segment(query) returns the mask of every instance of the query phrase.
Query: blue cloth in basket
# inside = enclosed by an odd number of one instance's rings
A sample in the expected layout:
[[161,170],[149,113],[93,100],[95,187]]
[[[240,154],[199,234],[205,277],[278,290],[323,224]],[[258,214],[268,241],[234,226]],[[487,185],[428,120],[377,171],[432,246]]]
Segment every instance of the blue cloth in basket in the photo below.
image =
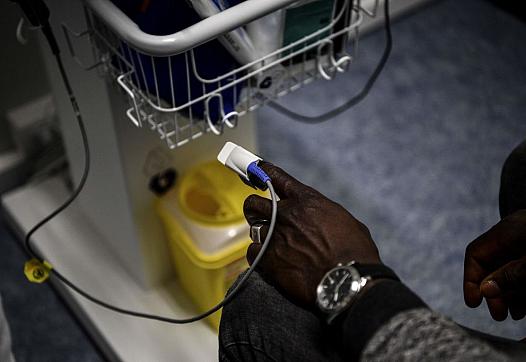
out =
[[[171,68],[167,57],[153,57],[143,54],[123,43],[121,50],[124,56],[134,67],[136,71],[132,78],[133,82],[142,89],[150,93],[155,100],[158,91],[160,99],[166,102],[163,106],[173,107],[173,100],[178,107],[188,102],[231,82],[234,79],[225,79],[220,82],[205,84],[198,80],[192,69],[190,52],[171,57]],[[111,1],[145,32],[154,35],[168,35],[190,26],[200,21],[200,17],[185,1],[163,0],[113,0]],[[212,79],[238,68],[239,64],[216,39],[194,48],[194,52],[197,70],[200,76],[205,79]],[[240,98],[244,82],[240,82],[236,85],[220,92],[223,100],[223,109],[225,114],[232,112]],[[183,110],[185,115],[205,119],[205,101],[203,100]],[[210,117],[213,123],[219,123],[222,119],[218,96],[209,101]],[[172,96],[172,85],[170,79],[170,67],[172,75],[174,92]],[[188,70],[186,63],[188,58]]]

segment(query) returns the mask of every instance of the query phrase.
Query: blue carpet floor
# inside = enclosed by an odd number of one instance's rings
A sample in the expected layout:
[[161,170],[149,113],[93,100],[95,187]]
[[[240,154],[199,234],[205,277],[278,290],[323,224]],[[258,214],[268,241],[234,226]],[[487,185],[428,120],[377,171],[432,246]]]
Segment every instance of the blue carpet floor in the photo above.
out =
[[[269,109],[260,110],[259,132],[262,155],[345,206],[358,218],[368,225],[385,261],[433,308],[470,327],[508,337],[526,337],[526,322],[493,322],[483,306],[475,310],[465,308],[462,297],[462,270],[464,247],[472,240],[498,221],[498,193],[500,169],[507,155],[526,135],[526,46],[526,25],[483,0],[443,0],[393,24],[394,47],[391,59],[377,84],[368,98],[353,110],[323,125],[308,126],[294,122]],[[21,272],[24,256],[10,235],[0,226],[1,268],[0,289],[13,333],[14,351],[19,361],[99,361],[100,357],[78,325],[50,288],[28,285]],[[282,103],[291,108],[314,114],[342,103],[363,84],[383,49],[384,35],[378,32],[362,38],[358,59],[351,71],[332,82],[321,81],[285,98]]]
[[49,285],[37,285],[29,283],[23,273],[23,267],[27,257],[17,241],[8,231],[4,223],[0,219],[0,268],[1,272],[0,281],[0,289],[6,314],[12,333],[13,352],[18,362],[74,362],[85,361],[94,362],[102,360],[93,344],[61,300]]
[[[306,125],[294,122],[270,109],[260,110],[259,132],[262,155],[342,204],[369,227],[385,261],[433,308],[468,326],[508,337],[526,337],[526,321],[495,322],[488,315],[485,306],[472,310],[464,306],[462,292],[463,258],[466,245],[498,221],[498,192],[501,167],[509,152],[526,137],[526,25],[486,1],[468,0],[441,1],[399,21],[393,26],[394,46],[392,56],[384,72],[368,98],[352,110],[322,125]],[[285,98],[281,103],[305,114],[316,114],[341,104],[362,86],[384,47],[384,33],[377,32],[361,40],[357,62],[349,73],[331,82],[321,81]]]

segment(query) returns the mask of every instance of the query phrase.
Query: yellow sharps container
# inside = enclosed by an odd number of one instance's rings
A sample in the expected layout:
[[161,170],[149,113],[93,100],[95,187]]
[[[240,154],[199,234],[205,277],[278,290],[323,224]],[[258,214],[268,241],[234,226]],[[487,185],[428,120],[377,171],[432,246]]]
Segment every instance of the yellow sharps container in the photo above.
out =
[[[248,267],[245,257],[247,248],[250,243],[249,228],[243,214],[243,203],[246,197],[253,193],[264,194],[244,185],[237,175],[216,161],[212,161],[198,166],[183,175],[171,191],[157,200],[156,208],[165,228],[174,264],[180,284],[191,298],[200,312],[208,310],[223,299],[228,289],[240,273]],[[207,320],[217,331],[219,326],[220,311],[208,316]]]

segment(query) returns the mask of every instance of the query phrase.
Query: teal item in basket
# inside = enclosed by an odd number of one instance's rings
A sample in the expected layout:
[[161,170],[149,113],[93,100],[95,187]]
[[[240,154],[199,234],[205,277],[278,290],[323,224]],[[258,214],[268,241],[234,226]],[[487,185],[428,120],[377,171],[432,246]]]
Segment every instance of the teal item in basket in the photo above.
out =
[[[320,29],[330,25],[332,18],[334,5],[334,1],[321,0],[312,2],[299,6],[290,8],[286,10],[285,25],[283,39],[283,46],[289,45],[303,38],[312,34]],[[328,31],[316,37],[289,50],[289,52],[294,52],[300,50],[306,46],[330,35],[331,31]],[[318,50],[314,49],[307,53],[307,58],[315,57]],[[302,61],[301,56],[293,61]]]

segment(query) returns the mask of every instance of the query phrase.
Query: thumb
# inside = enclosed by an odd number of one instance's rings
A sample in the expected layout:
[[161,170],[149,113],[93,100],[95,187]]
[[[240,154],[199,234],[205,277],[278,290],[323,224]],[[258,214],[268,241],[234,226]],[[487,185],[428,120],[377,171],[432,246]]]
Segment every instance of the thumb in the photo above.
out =
[[507,293],[522,290],[526,284],[526,256],[524,258],[510,262],[489,275],[481,284],[481,293],[486,298],[495,298],[500,297]]

